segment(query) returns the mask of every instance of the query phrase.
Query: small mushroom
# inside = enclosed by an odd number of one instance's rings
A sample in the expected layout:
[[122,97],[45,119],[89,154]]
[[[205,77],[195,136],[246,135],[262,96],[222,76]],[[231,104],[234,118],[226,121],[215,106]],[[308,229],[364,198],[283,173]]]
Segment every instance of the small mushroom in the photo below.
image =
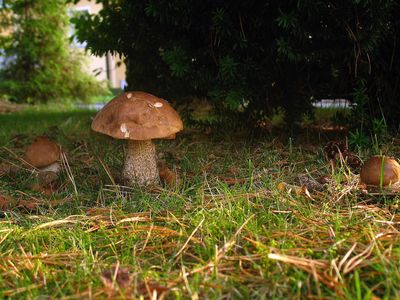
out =
[[29,163],[32,166],[39,169],[39,171],[44,172],[51,172],[58,173],[60,167],[59,162],[61,154],[61,150],[59,145],[45,136],[38,136],[34,141],[26,150],[25,155],[25,161]]
[[124,179],[128,185],[132,185],[137,184],[141,186],[155,184],[159,184],[159,175],[156,158],[156,151],[152,139],[162,138],[167,139],[174,138],[176,133],[183,129],[183,124],[178,114],[170,105],[166,100],[157,97],[148,93],[136,91],[123,93],[112,100],[96,115],[92,123],[91,127],[94,131],[105,134],[117,139],[123,139],[127,140],[124,165],[122,173]]
[[385,156],[373,156],[365,162],[361,169],[360,176],[362,182],[368,185],[377,186],[381,186],[381,178],[382,180],[382,186],[391,185],[397,183],[400,179],[400,166],[398,162],[393,158]]
[[34,141],[26,150],[25,156],[25,160],[29,165],[30,167],[34,167],[35,169],[34,175],[36,176],[36,182],[31,184],[31,188],[36,191],[46,191],[46,194],[50,194],[50,189],[53,190],[55,181],[57,180],[60,169],[60,164],[59,162],[61,154],[61,150],[59,145],[45,136],[38,136]]

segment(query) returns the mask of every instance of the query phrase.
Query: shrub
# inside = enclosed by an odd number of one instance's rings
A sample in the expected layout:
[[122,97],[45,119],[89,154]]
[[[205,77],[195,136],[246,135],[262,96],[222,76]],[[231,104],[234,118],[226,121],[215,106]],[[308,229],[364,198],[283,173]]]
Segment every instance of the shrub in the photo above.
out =
[[87,42],[90,49],[97,54],[118,53],[125,57],[128,69],[127,78],[129,89],[140,89],[183,102],[193,97],[209,99],[213,101],[217,111],[224,117],[231,115],[250,124],[258,124],[257,120],[261,120],[280,107],[284,109],[287,121],[292,122],[311,110],[311,100],[322,98],[346,98],[352,100],[353,91],[359,87],[360,80],[366,81],[368,86],[366,90],[369,101],[365,113],[372,115],[380,112],[376,108],[379,103],[385,112],[392,117],[400,112],[400,108],[393,109],[400,74],[398,33],[399,29],[399,5],[397,0],[372,1],[368,0],[336,1],[282,1],[164,0],[118,1],[100,0],[104,7],[98,16],[85,15],[75,19],[78,30],[78,39]]
[[44,103],[52,101],[60,101],[67,98],[84,100],[97,93],[103,93],[107,90],[91,76],[82,70],[83,59],[82,55],[70,48],[67,33],[69,22],[67,14],[65,1],[61,0],[48,1],[44,0],[16,0],[6,1],[2,8],[3,22],[3,27],[14,25],[11,35],[2,37],[0,45],[4,52],[6,58],[1,76],[0,92],[7,95],[12,99],[19,101],[35,103]]

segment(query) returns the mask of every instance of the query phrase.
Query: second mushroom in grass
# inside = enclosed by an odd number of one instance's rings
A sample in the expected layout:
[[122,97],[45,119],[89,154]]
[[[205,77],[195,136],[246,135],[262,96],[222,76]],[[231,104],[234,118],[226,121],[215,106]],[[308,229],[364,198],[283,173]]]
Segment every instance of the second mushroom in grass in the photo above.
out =
[[36,168],[41,172],[51,172],[58,173],[60,168],[59,162],[61,154],[61,149],[59,145],[45,136],[39,136],[34,140],[32,144],[27,147],[25,154],[25,161],[30,165]]
[[365,162],[361,169],[360,176],[361,181],[367,185],[376,186],[386,186],[395,184],[399,182],[400,178],[400,166],[398,162],[394,158],[385,156],[373,156]]
[[175,134],[183,129],[183,124],[181,119],[177,113],[166,100],[157,97],[148,93],[136,91],[137,92],[126,92],[111,100],[95,117],[92,123],[91,127],[94,131],[108,135],[114,138],[127,140],[124,163],[122,174],[125,182],[129,185],[137,184],[143,186],[155,184],[159,184],[159,176],[155,146],[152,139],[168,139],[175,138]]
[[57,179],[60,169],[61,147],[57,143],[45,136],[39,136],[34,140],[32,144],[27,147],[25,154],[25,160],[30,166],[35,168],[35,172],[40,185],[45,185]]

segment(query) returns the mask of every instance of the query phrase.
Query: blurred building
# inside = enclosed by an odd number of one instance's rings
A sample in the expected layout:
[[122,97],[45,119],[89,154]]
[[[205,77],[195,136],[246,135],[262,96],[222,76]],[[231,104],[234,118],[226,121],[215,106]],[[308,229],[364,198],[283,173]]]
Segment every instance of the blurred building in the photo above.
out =
[[[112,88],[119,88],[123,89],[126,84],[125,76],[126,70],[125,65],[121,59],[117,56],[109,54],[101,57],[97,56],[91,55],[89,49],[85,54],[87,58],[87,63],[86,67],[88,72],[92,74],[101,81],[108,80]],[[96,1],[81,0],[70,8],[71,11],[80,12],[86,12],[90,14],[97,14],[101,10],[102,6],[100,3],[96,3]],[[80,43],[74,40],[73,46],[85,52],[85,43]],[[73,27],[71,30],[73,31]]]

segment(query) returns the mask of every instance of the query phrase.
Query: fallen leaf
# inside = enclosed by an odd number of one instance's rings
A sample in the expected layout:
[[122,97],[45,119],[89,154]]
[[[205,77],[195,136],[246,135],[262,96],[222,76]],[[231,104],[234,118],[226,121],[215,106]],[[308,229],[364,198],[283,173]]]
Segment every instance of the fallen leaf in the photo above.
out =
[[177,173],[173,171],[169,168],[168,167],[164,161],[159,161],[158,164],[159,174],[161,181],[172,187],[180,184],[180,179]]

